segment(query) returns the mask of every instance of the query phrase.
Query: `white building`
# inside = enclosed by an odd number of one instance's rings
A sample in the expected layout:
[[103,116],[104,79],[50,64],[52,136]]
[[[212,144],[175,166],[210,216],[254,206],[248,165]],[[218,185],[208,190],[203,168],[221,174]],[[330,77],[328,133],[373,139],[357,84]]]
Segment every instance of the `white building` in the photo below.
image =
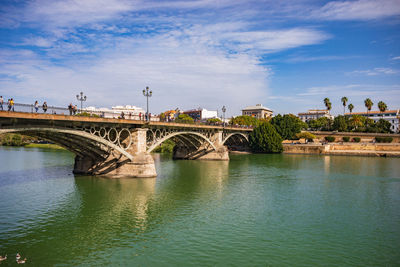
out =
[[218,112],[216,111],[210,111],[203,108],[197,108],[199,109],[188,110],[183,112],[183,114],[186,114],[191,117],[196,121],[200,121],[205,120],[212,118],[217,118],[218,116]]
[[345,116],[359,115],[372,119],[376,122],[380,120],[381,119],[383,119],[390,122],[391,124],[391,130],[396,133],[400,131],[399,130],[400,110],[398,109],[396,110],[388,110],[384,112],[377,111],[363,112],[345,113]]
[[[102,108],[88,107],[83,109],[87,112],[92,113],[93,113],[105,118],[119,118],[121,115],[123,111],[125,118],[125,119],[140,120],[144,120],[145,112],[146,114],[145,110],[139,107],[128,105],[124,105],[126,106],[115,106],[110,109],[106,108]],[[150,120],[155,121],[159,119],[159,118],[155,116],[152,116]]]
[[269,108],[265,107],[261,104],[257,104],[254,106],[249,106],[243,109],[242,110],[242,115],[251,116],[260,119],[265,119],[272,116],[273,115],[273,111],[270,109]]
[[333,120],[334,118],[334,116],[330,114],[329,110],[325,109],[326,110],[311,109],[306,112],[298,113],[298,117],[304,122],[311,121],[309,120],[314,120],[318,119],[322,117],[326,117]]

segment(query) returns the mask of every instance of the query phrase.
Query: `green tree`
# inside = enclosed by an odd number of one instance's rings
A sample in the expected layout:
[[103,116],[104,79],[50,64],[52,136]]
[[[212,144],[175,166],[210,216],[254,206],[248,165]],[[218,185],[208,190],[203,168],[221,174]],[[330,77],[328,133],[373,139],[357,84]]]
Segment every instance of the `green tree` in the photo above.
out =
[[341,98],[342,103],[343,105],[344,111],[343,116],[345,112],[346,103],[347,105],[348,98],[344,96],[344,97]]
[[353,104],[349,104],[348,107],[348,108],[350,112],[351,114],[353,109],[354,109],[354,105]]
[[365,99],[364,103],[366,108],[367,108],[367,112],[368,114],[371,109],[373,105],[373,103],[371,99],[370,98],[366,98],[368,99]]
[[344,116],[340,115],[336,117],[335,116],[333,123],[333,127],[332,125],[333,130],[336,130],[340,132],[344,132],[348,130],[348,119]]
[[327,131],[331,130],[332,126],[332,120],[326,117],[320,117],[319,119],[313,120],[308,121],[308,127],[313,130],[318,130]]
[[360,115],[353,115],[349,120],[349,124],[351,127],[351,129],[355,130],[361,127],[364,127],[365,119],[366,118]]
[[192,124],[194,123],[194,119],[188,115],[186,114],[180,114],[175,120],[176,123],[181,123]]
[[257,118],[245,115],[243,115],[235,117],[230,120],[230,124],[235,125],[253,126],[256,126],[259,122],[259,120]]
[[274,117],[271,119],[271,123],[275,128],[280,136],[285,140],[295,139],[297,133],[300,133],[302,129],[303,129],[307,128],[307,124],[302,121],[296,116],[292,114],[286,114],[282,116],[282,115],[278,114],[278,115]]
[[271,123],[267,122],[261,122],[258,126],[253,129],[249,136],[249,141],[250,147],[254,152],[263,153],[281,153],[283,150],[282,142],[282,138],[277,132],[275,128]]
[[[378,103],[378,107],[381,113],[385,112],[387,110],[387,106],[383,101],[379,101]],[[382,116],[383,118],[383,113]]]
[[376,127],[378,131],[378,132],[383,133],[392,133],[391,128],[391,123],[389,121],[382,119],[381,119],[376,123]]
[[165,121],[166,120],[166,116],[165,113],[161,113],[159,117],[160,119],[160,121]]
[[171,139],[167,139],[169,140],[164,141],[160,146],[153,150],[153,152],[158,153],[172,153],[173,151],[174,145],[175,147],[175,141],[174,143]]
[[209,118],[211,119],[207,119],[207,123],[210,124],[220,124],[223,122],[218,118]]

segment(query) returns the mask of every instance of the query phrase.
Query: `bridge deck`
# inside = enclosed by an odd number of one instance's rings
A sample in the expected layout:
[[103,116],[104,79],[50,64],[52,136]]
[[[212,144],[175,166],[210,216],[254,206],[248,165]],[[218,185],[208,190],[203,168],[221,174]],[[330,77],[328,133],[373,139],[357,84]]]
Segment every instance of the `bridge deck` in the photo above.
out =
[[64,115],[52,114],[30,113],[26,112],[18,112],[0,111],[0,129],[4,124],[4,119],[8,120],[11,119],[19,119],[29,121],[35,120],[46,121],[71,122],[77,122],[95,124],[116,124],[120,125],[122,124],[128,127],[131,125],[137,127],[155,126],[166,127],[186,128],[211,129],[215,129],[246,132],[252,131],[252,128],[245,128],[226,126],[226,127],[211,125],[192,124],[188,124],[169,122],[153,122],[155,121],[148,122],[141,120],[118,119],[77,116]]

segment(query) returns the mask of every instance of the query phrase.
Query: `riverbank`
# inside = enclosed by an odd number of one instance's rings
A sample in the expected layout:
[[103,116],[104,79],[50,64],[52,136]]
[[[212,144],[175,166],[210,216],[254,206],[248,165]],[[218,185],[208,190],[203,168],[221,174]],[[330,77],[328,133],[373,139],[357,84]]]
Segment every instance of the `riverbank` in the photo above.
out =
[[65,148],[55,144],[45,144],[35,143],[31,143],[26,145],[23,147],[30,148],[38,148],[53,149],[66,150]]
[[361,156],[384,157],[400,157],[400,144],[382,144],[360,143],[339,143],[317,144],[309,143],[311,144],[283,144],[284,152],[282,153],[291,154],[312,154],[335,155],[342,155]]

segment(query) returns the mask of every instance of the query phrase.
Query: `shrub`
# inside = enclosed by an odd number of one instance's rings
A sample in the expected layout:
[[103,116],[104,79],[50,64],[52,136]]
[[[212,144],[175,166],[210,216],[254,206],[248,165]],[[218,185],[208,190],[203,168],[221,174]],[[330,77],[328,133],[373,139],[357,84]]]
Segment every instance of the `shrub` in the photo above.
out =
[[317,137],[309,132],[300,132],[302,133],[297,133],[296,136],[296,138],[301,139],[301,138],[308,139],[306,140],[311,142]]
[[350,137],[344,137],[342,138],[343,142],[349,142],[350,141]]
[[186,114],[180,114],[175,120],[176,123],[181,123],[192,124],[194,123],[194,119],[188,115]]
[[160,146],[153,150],[153,152],[158,153],[172,153],[175,145],[175,142],[171,141],[173,140],[168,139],[160,145]]
[[379,143],[391,143],[393,140],[393,138],[391,137],[375,137],[376,142]]
[[96,114],[92,114],[87,112],[80,112],[82,113],[77,113],[76,116],[89,117],[95,117],[99,118],[100,116]]
[[250,133],[249,140],[250,145],[251,149],[255,152],[264,153],[279,153],[283,151],[282,141],[282,137],[278,134],[276,130],[272,124],[268,122],[262,122]]
[[325,140],[329,142],[334,142],[335,141],[335,137],[331,136],[327,136],[326,135]]
[[357,143],[361,141],[361,138],[359,137],[354,137],[353,140],[353,142],[357,142]]

